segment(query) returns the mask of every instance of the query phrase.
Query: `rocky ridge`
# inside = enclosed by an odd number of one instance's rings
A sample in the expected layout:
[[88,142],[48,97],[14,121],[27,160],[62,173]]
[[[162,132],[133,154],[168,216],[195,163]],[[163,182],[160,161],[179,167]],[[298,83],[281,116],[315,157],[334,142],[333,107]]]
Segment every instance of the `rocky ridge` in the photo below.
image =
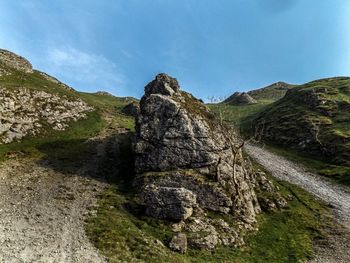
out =
[[78,97],[73,89],[45,73],[33,70],[32,66],[29,61],[24,58],[6,50],[0,49],[0,144],[5,144],[20,140],[26,136],[33,136],[50,129],[57,130],[64,130],[69,127],[70,123],[87,117],[87,113],[94,109]]
[[186,251],[173,244],[184,243],[196,248],[211,249],[219,245],[232,245],[237,246],[243,244],[243,238],[245,231],[256,229],[256,216],[261,210],[256,192],[260,188],[258,176],[252,168],[249,162],[243,158],[242,153],[238,146],[239,140],[235,134],[226,132],[227,127],[217,122],[215,117],[202,102],[185,92],[181,91],[177,80],[164,74],[159,74],[154,80],[145,87],[145,93],[140,103],[140,113],[137,120],[135,149],[136,155],[135,167],[137,175],[134,184],[140,191],[140,201],[144,206],[147,215],[172,222],[174,231],[184,233],[187,237],[186,242],[177,235],[171,244],[178,251]]
[[0,63],[3,65],[0,65],[0,76],[9,74],[9,72],[10,71],[6,70],[6,67],[27,73],[33,73],[33,68],[30,62],[24,58],[16,54],[6,50],[2,49],[0,49]]
[[69,123],[87,117],[86,113],[94,109],[80,99],[71,99],[65,96],[60,96],[42,91],[31,90],[24,88],[18,88],[14,90],[9,90],[4,88],[0,88],[0,143],[9,143],[16,140],[19,140],[28,135],[36,135],[44,129],[44,126],[48,126],[55,130],[64,130],[69,127]]

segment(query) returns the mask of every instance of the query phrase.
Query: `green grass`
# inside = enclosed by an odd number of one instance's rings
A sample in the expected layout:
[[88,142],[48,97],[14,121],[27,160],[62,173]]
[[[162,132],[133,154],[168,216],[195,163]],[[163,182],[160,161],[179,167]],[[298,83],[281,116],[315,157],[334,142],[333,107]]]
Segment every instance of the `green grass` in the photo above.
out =
[[[324,79],[297,86],[293,88],[291,94],[275,102],[267,101],[260,101],[259,104],[242,106],[231,106],[223,104],[209,105],[212,110],[218,114],[222,113],[225,121],[232,123],[239,127],[243,135],[248,136],[253,133],[256,127],[260,130],[269,130],[269,135],[261,137],[273,149],[280,154],[292,160],[303,164],[313,171],[325,176],[333,179],[339,183],[350,185],[350,82],[350,78],[339,77],[339,78]],[[310,138],[314,124],[318,125],[320,128],[319,138],[323,143],[322,147],[314,143],[304,148],[299,147],[297,142],[299,138]],[[328,102],[317,107],[311,107],[309,103],[303,99],[311,96],[313,90],[322,90],[327,89],[327,93],[320,93],[320,97],[324,98]]]
[[95,135],[105,126],[105,122],[101,119],[100,114],[96,111],[89,113],[86,119],[80,120],[74,123],[65,131],[61,131],[49,130],[35,137],[28,137],[19,142],[12,142],[14,143],[0,145],[0,161],[6,160],[8,155],[12,153],[15,154],[20,152],[20,156],[34,158],[41,158],[48,155],[55,156],[59,156],[62,158],[70,159],[73,161],[81,155],[77,154],[86,151],[84,143],[85,140]]
[[272,102],[273,101],[267,100],[264,100],[260,101],[256,104],[247,105],[243,105],[239,106],[240,105],[218,104],[209,104],[208,106],[210,109],[212,111],[218,116],[222,115],[224,120],[231,123],[235,124],[237,126],[242,126],[249,122],[249,119],[257,113],[259,112]]
[[98,134],[107,124],[104,118],[105,115],[114,116],[110,126],[134,130],[134,119],[125,115],[121,114],[121,109],[130,102],[126,99],[103,95],[76,92],[76,91],[64,88],[60,85],[46,79],[37,71],[31,74],[24,73],[13,69],[8,69],[13,74],[5,76],[0,76],[0,81],[1,87],[12,90],[20,87],[24,87],[28,89],[43,91],[75,99],[80,98],[95,108],[95,111],[88,113],[87,118],[70,123],[70,127],[65,131],[56,131],[49,128],[43,130],[42,133],[34,137],[27,137],[18,142],[0,145],[0,161],[4,161],[10,156],[14,156],[36,158],[48,157],[52,159],[60,159],[72,163],[85,157],[84,153],[88,153],[89,148],[85,141],[90,138]]

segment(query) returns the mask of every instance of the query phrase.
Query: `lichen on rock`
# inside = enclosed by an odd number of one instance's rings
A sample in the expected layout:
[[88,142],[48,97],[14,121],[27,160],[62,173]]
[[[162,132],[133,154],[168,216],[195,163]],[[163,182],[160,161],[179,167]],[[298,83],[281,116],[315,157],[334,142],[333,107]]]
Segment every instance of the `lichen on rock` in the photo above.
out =
[[[243,157],[240,148],[233,152],[231,143],[239,137],[228,138],[234,134],[226,132],[227,127],[217,121],[215,117],[202,102],[191,95],[181,90],[177,80],[165,74],[160,74],[145,87],[145,93],[140,103],[140,113],[137,118],[135,151],[136,155],[135,166],[137,175],[134,183],[141,192],[141,200],[149,215],[160,219],[169,218],[169,205],[175,205],[176,211],[185,211],[185,207],[192,211],[179,213],[178,220],[184,220],[183,231],[192,232],[189,236],[189,242],[203,248],[213,248],[217,245],[242,244],[242,228],[251,230],[256,228],[256,216],[261,211],[255,189],[258,185],[254,171],[249,163]],[[205,222],[206,228],[211,230],[209,236],[203,237],[193,226],[191,218],[195,218],[199,222]],[[234,218],[235,222],[222,222],[218,224],[207,218],[207,213],[213,213],[219,216],[228,215]],[[229,233],[228,229],[232,230],[231,235],[224,240],[219,239],[222,233]],[[193,194],[194,199],[188,198]]]

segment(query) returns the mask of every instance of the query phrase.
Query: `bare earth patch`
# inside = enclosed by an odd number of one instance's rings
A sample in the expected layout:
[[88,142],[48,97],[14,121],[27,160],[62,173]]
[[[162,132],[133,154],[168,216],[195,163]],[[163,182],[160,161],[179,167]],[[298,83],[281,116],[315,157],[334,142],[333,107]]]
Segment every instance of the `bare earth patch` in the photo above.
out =
[[88,214],[88,209],[94,206],[96,200],[95,195],[104,188],[104,184],[96,180],[78,175],[65,175],[51,169],[43,167],[31,161],[20,162],[16,161],[8,161],[0,166],[0,262],[105,262],[90,243],[84,231],[84,216]]
[[96,212],[97,195],[109,186],[101,179],[95,176],[101,160],[105,157],[107,144],[111,141],[108,137],[112,132],[105,128],[98,137],[92,138],[87,142],[94,146],[91,158],[78,163],[73,163],[76,167],[70,172],[51,164],[49,160],[13,159],[0,164],[0,262],[13,263],[21,262],[50,263],[58,262],[67,263],[96,263],[105,262],[105,259],[91,243],[85,233],[85,219],[92,213]]

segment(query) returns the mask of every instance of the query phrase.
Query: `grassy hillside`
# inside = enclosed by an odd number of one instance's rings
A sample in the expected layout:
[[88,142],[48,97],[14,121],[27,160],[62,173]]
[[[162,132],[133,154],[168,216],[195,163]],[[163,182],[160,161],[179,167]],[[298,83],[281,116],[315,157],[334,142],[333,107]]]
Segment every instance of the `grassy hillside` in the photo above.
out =
[[255,99],[259,101],[275,101],[283,97],[289,89],[290,89],[297,86],[297,85],[290,84],[283,82],[277,82],[265,87],[260,89],[249,91],[248,94]]
[[277,145],[287,146],[321,160],[330,164],[322,169],[321,173],[338,178],[340,180],[350,183],[350,78],[329,78],[315,81],[296,87],[287,93],[285,97],[268,106],[256,115],[252,120],[252,127],[261,131],[262,137],[265,141]]
[[246,93],[258,102],[254,104],[236,105],[224,102],[229,102],[230,99],[225,100],[223,103],[215,104],[208,104],[209,108],[215,113],[219,116],[221,115],[225,120],[229,122],[234,124],[242,129],[248,129],[252,120],[256,114],[262,111],[268,105],[283,97],[286,94],[287,90],[297,86],[295,85],[289,84],[282,82],[277,82],[266,87],[259,89],[253,90]]
[[235,106],[219,104],[209,105],[211,109],[219,115],[222,114],[225,120],[233,123],[240,127],[242,132],[246,134],[257,129],[261,135],[261,139],[269,144],[271,149],[297,162],[303,163],[314,171],[343,183],[350,185],[350,85],[350,78],[332,78],[314,81],[303,85],[293,87],[286,96],[274,102],[269,94],[266,98],[270,100],[260,100],[258,104],[253,105]]
[[88,113],[86,119],[82,119],[71,123],[69,128],[64,131],[59,131],[53,130],[48,127],[45,131],[35,136],[30,136],[26,137],[19,142],[15,142],[8,144],[4,144],[0,145],[0,161],[10,158],[19,157],[33,157],[37,158],[46,155],[60,155],[64,155],[67,160],[71,159],[72,162],[87,150],[84,141],[98,133],[107,124],[103,117],[105,113],[116,115],[115,121],[119,126],[133,129],[133,119],[121,114],[121,109],[128,104],[128,100],[111,96],[76,92],[76,91],[54,79],[50,79],[44,74],[38,71],[31,73],[26,73],[7,66],[0,61],[0,69],[7,74],[0,76],[0,87],[10,90],[17,90],[19,87],[37,91],[41,91],[72,99],[81,99],[90,105],[94,107],[94,111]]

